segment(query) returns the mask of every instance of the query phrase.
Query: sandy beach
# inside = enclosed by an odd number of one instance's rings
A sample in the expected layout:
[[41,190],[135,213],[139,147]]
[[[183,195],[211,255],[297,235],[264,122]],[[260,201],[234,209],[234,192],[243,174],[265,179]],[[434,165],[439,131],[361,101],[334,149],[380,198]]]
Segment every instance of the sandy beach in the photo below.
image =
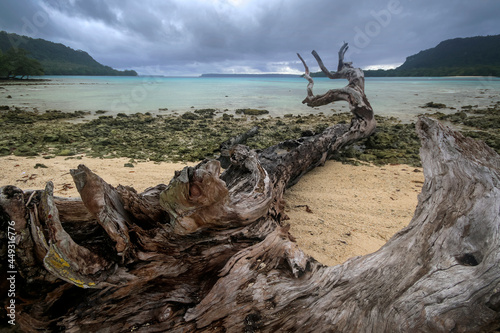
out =
[[[317,168],[305,176],[294,186],[285,193],[286,212],[290,219],[291,232],[303,250],[320,262],[326,265],[333,265],[341,263],[351,257],[373,252],[380,248],[391,236],[409,223],[417,203],[417,197],[423,182],[423,174],[421,169],[405,165],[388,165],[380,167],[368,165],[358,166],[346,165],[333,161],[328,161],[325,166]],[[78,197],[78,193],[73,183],[69,170],[76,167],[80,164],[84,164],[113,186],[120,184],[131,186],[140,192],[149,187],[162,183],[168,184],[175,171],[193,163],[165,163],[143,162],[134,164],[133,168],[123,166],[130,161],[126,158],[103,159],[84,157],[80,159],[63,157],[57,157],[49,159],[6,156],[0,158],[0,186],[14,185],[22,189],[43,189],[47,181],[53,181],[55,196]],[[46,168],[39,166],[35,169],[36,164],[43,164]]]

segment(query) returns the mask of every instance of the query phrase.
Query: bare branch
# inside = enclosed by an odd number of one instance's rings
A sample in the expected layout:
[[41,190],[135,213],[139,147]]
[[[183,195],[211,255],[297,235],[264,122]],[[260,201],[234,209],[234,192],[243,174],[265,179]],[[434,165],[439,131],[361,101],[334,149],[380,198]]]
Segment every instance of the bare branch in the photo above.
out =
[[349,47],[347,42],[344,42],[343,46],[340,49],[338,53],[338,56],[339,58],[337,71],[339,72],[343,70],[345,65],[349,66],[347,67],[352,67],[351,65],[353,64],[349,63],[344,63],[344,60],[345,54],[347,51]]
[[354,116],[349,133],[347,133],[332,146],[337,149],[357,139],[362,135],[368,136],[375,130],[376,124],[372,108],[364,92],[364,74],[362,70],[358,68],[353,68],[351,63],[344,61],[345,54],[348,49],[348,45],[345,41],[338,53],[339,57],[338,68],[338,72],[332,73],[327,69],[322,60],[316,51],[311,51],[324,74],[331,79],[344,78],[350,81],[346,87],[339,89],[332,89],[321,95],[314,95],[313,90],[314,82],[310,76],[308,67],[300,55],[299,56],[306,69],[306,73],[304,76],[309,82],[307,88],[307,97],[301,102],[311,107],[315,107],[329,104],[338,101],[347,101]]
[[313,92],[314,82],[310,75],[309,69],[306,63],[299,53],[297,53],[297,54],[299,58],[302,62],[305,68],[305,72],[304,76],[308,81],[309,82],[307,86],[307,98],[311,98],[311,100],[314,96]]

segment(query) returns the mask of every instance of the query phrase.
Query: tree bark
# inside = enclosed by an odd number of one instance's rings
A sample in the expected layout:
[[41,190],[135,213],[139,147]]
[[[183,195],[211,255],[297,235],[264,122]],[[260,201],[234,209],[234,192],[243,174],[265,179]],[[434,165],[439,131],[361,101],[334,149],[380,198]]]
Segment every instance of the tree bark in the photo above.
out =
[[[425,174],[425,181],[415,214],[409,225],[397,234],[375,253],[351,259],[341,265],[327,268],[301,252],[285,224],[283,192],[309,170],[324,162],[333,151],[353,139],[371,133],[374,120],[369,102],[353,107],[354,119],[351,125],[335,125],[314,136],[284,142],[257,153],[240,144],[229,148],[230,165],[221,175],[219,161],[206,161],[178,172],[168,185],[161,184],[140,193],[129,187],[113,187],[82,165],[71,172],[82,200],[54,198],[50,182],[44,190],[24,192],[12,186],[0,187],[0,220],[4,232],[10,220],[16,222],[16,322],[23,331],[112,332],[387,332],[467,332],[490,331],[500,328],[500,157],[483,143],[468,139],[428,118],[420,119],[416,127],[422,141],[421,155]],[[365,88],[355,74],[349,75],[358,85],[351,89]],[[351,102],[359,96],[347,89],[344,93],[353,95]],[[341,50],[342,65],[346,44]]]

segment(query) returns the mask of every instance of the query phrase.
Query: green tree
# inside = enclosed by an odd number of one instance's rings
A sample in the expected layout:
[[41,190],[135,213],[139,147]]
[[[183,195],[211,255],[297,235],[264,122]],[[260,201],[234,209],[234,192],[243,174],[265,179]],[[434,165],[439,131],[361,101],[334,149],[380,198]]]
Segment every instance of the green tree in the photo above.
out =
[[7,78],[9,73],[12,72],[13,69],[8,58],[6,54],[3,54],[0,50],[0,77]]
[[36,60],[27,56],[27,51],[23,49],[17,48],[11,48],[4,54],[0,54],[0,76],[9,79],[19,77],[22,79],[29,76],[34,75],[43,75],[44,71],[42,66],[39,61]]

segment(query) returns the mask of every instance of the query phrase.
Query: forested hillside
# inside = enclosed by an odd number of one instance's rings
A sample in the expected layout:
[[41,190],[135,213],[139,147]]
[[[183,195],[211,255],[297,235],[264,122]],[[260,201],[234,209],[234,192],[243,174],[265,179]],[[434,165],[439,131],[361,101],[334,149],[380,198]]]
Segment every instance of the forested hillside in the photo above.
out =
[[422,51],[414,55],[407,57],[405,63],[398,68],[401,70],[405,69],[424,68],[457,67],[469,67],[485,65],[496,66],[500,66],[500,34],[495,36],[460,38],[446,40],[440,43],[436,47]]
[[119,71],[99,63],[90,56],[87,52],[80,50],[75,50],[62,44],[55,43],[41,39],[35,39],[28,37],[0,31],[0,51],[5,54],[10,48],[23,49],[27,51],[27,56],[37,60],[41,63],[45,75],[110,75],[137,76],[136,72],[132,70]]
[[393,70],[387,70],[365,71],[365,76],[500,76],[500,35],[486,36],[463,38],[457,38],[443,41],[433,48],[422,51],[414,55],[407,57],[405,62],[399,67]]

